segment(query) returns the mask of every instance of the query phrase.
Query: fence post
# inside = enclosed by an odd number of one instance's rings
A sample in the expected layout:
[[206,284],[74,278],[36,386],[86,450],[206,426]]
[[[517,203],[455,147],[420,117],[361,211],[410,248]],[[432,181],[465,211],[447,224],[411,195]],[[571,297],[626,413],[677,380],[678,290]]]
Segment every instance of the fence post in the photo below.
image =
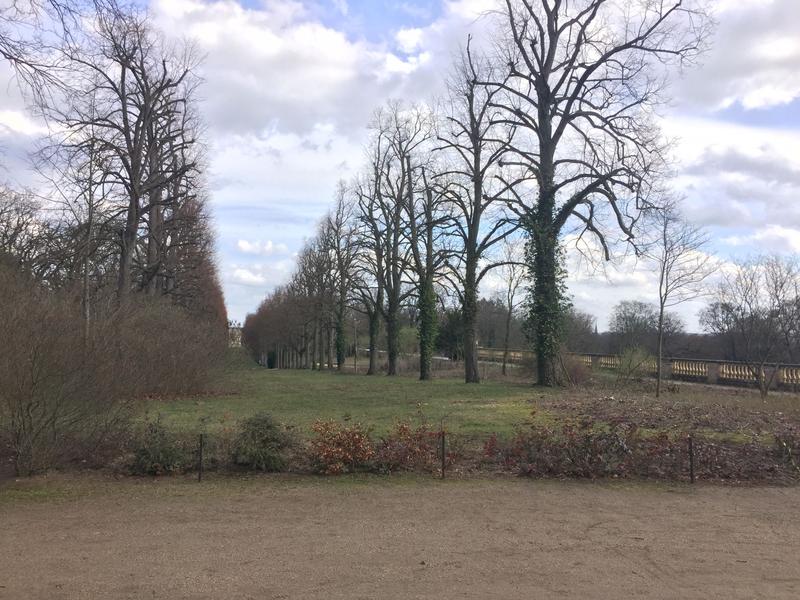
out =
[[779,382],[778,378],[779,372],[779,368],[776,364],[772,366],[764,366],[764,377],[765,385],[769,387],[766,389],[772,390],[778,387]]
[[712,362],[714,363],[707,363],[707,383],[712,384],[717,384],[719,380],[720,370],[720,363]]
[[198,477],[198,482],[202,481],[203,472],[204,456],[203,457],[204,451],[204,434],[200,432],[199,439],[199,454]]
[[440,441],[441,463],[441,479],[445,479],[446,457],[446,448],[445,431],[444,426],[442,421],[440,429]]

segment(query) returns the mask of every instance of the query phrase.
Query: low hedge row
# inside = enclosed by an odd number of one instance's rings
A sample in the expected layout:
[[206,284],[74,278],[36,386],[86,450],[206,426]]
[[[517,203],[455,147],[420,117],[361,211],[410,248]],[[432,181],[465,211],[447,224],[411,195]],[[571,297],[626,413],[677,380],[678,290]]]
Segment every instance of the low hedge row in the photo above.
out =
[[[696,477],[706,480],[753,481],[797,479],[800,475],[800,429],[782,430],[773,434],[774,444],[760,441],[738,442],[694,434],[690,445],[687,433],[644,431],[627,422],[599,423],[584,419],[553,428],[532,424],[520,429],[509,440],[493,435],[483,441],[446,434],[445,468],[464,472],[505,472],[534,477],[589,478],[619,478],[632,477],[668,480],[685,480],[689,478],[691,463]],[[352,422],[318,421],[311,426],[311,438],[304,440],[296,429],[277,422],[268,415],[259,414],[240,422],[238,428],[203,437],[203,465],[205,469],[242,469],[272,472],[318,473],[328,475],[355,472],[391,473],[401,471],[436,473],[441,469],[441,433],[426,423],[415,425],[399,421],[387,435],[376,439],[370,428]],[[199,436],[174,433],[156,420],[148,423],[134,440],[122,465],[127,472],[139,475],[161,475],[193,471],[199,467]]]

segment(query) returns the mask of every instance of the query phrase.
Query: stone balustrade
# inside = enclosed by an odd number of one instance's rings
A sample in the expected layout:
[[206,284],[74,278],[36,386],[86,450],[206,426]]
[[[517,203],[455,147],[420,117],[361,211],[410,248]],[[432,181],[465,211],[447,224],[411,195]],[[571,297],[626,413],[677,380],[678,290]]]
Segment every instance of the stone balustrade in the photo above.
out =
[[[665,357],[662,362],[662,378],[667,379],[679,379],[725,385],[737,385],[754,386],[758,384],[760,372],[746,363],[729,361],[689,359],[674,357]],[[800,365],[780,365],[770,364],[763,367],[760,374],[762,378],[770,387],[795,391],[800,385]],[[620,356],[597,354],[575,354],[574,356],[587,368],[594,369],[617,370],[623,365]],[[503,349],[479,348],[478,353],[479,360],[498,362],[502,360]],[[534,352],[525,350],[509,350],[509,359],[510,363],[520,363],[534,360]],[[642,366],[648,372],[655,376],[657,369],[656,359],[648,359]]]

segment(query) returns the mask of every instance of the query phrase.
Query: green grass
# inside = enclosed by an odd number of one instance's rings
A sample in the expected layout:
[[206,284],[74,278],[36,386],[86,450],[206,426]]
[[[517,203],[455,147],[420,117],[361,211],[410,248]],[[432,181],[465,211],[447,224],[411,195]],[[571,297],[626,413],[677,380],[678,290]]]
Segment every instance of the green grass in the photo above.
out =
[[476,385],[466,385],[461,380],[450,378],[421,382],[410,376],[388,377],[291,370],[270,370],[257,366],[242,352],[232,351],[220,377],[219,392],[211,395],[151,402],[148,408],[149,417],[160,415],[162,422],[169,427],[183,431],[217,430],[258,412],[267,412],[284,423],[300,427],[301,431],[308,432],[309,426],[318,419],[347,419],[373,427],[376,434],[384,433],[398,420],[417,420],[420,413],[429,421],[438,424],[443,417],[448,430],[467,435],[511,434],[515,426],[529,418],[533,406],[530,401],[544,393],[520,382],[489,381]]

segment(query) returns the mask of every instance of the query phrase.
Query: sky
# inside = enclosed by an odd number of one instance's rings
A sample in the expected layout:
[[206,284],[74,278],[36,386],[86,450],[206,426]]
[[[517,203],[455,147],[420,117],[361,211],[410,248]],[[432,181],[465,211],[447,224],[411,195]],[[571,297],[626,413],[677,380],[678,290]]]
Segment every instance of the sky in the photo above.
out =
[[[483,15],[493,0],[150,0],[148,7],[158,27],[168,35],[193,39],[204,56],[201,111],[208,130],[211,206],[218,235],[218,259],[229,317],[241,321],[272,288],[288,281],[297,252],[332,202],[337,180],[353,176],[362,166],[370,113],[388,99],[427,101],[439,92],[454,55],[469,33],[484,37],[491,31]],[[672,83],[670,107],[661,112],[664,133],[675,141],[672,187],[684,196],[683,211],[690,221],[709,229],[713,251],[725,261],[766,252],[799,253],[800,245],[800,0],[712,0],[718,25],[711,48],[699,65]],[[602,331],[613,305],[621,299],[657,300],[655,278],[644,266],[625,259],[599,273],[573,267],[567,282],[575,306],[596,316]],[[34,185],[25,154],[43,127],[30,116],[5,64],[0,69],[0,178],[13,185]],[[690,330],[696,330],[700,301],[685,304],[677,309]]]

